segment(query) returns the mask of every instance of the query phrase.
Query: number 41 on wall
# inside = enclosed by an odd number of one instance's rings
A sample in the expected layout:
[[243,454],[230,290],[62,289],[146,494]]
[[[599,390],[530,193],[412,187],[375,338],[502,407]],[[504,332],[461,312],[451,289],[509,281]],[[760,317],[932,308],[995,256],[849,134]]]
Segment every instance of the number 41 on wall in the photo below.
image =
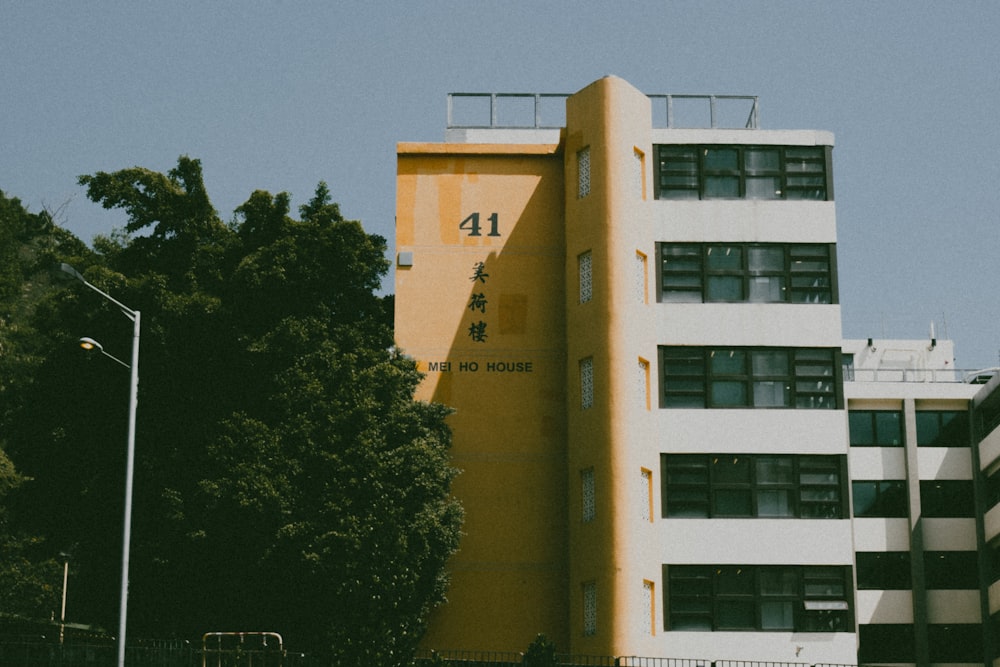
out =
[[[474,212],[465,218],[459,225],[459,229],[466,231],[468,236],[482,236],[481,229],[479,212]],[[490,230],[487,236],[498,237],[501,235],[498,228],[498,213],[492,212],[488,218],[490,225]]]

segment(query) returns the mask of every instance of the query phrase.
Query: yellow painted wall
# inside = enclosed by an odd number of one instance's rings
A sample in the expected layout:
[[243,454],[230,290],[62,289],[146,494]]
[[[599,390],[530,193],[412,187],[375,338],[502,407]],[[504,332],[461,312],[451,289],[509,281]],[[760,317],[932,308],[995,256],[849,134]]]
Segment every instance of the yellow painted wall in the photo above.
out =
[[566,600],[565,378],[563,165],[558,146],[532,145],[399,144],[397,168],[397,256],[412,257],[412,266],[396,265],[396,342],[427,373],[418,397],[452,406],[453,462],[462,472],[452,487],[466,511],[463,541],[450,566],[452,581],[447,603],[435,612],[423,644],[426,649],[523,651],[538,633],[545,633],[564,648],[568,638]]
[[[634,630],[629,624],[640,603],[643,581],[659,579],[659,570],[642,569],[634,518],[637,513],[634,490],[642,467],[655,470],[658,461],[635,459],[635,443],[642,442],[647,401],[634,392],[639,357],[655,360],[655,344],[648,344],[650,326],[643,326],[641,318],[649,318],[648,310],[635,294],[634,281],[637,250],[649,254],[650,217],[637,176],[637,153],[649,155],[650,104],[648,98],[622,79],[606,76],[568,99],[565,160],[567,177],[566,206],[567,283],[577,283],[576,257],[585,252],[593,253],[593,300],[583,305],[573,293],[566,301],[567,325],[572,334],[567,340],[569,401],[567,405],[569,451],[568,478],[571,485],[583,469],[593,468],[595,478],[596,520],[581,524],[578,512],[571,511],[570,528],[571,570],[572,652],[585,654],[618,655],[633,653],[629,635]],[[593,357],[594,379],[594,406],[582,411],[579,398],[579,359]],[[597,584],[597,629],[592,635],[583,632],[583,583]],[[590,192],[581,198],[577,184],[579,151],[589,150]],[[571,497],[580,493],[571,487]]]

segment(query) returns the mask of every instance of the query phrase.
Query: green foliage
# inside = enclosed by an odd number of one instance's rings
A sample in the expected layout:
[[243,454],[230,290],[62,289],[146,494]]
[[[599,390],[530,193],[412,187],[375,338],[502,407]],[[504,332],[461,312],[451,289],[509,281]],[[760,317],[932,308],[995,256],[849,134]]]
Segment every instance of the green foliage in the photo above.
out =
[[[288,195],[255,191],[228,225],[221,222],[208,200],[198,161],[183,157],[167,176],[139,168],[80,177],[92,201],[127,211],[126,233],[96,240],[97,257],[86,257],[79,267],[88,280],[143,314],[129,623],[132,635],[196,637],[207,631],[256,630],[280,631],[290,647],[324,652],[339,664],[392,665],[407,664],[425,627],[428,612],[442,600],[447,582],[444,564],[457,547],[462,511],[450,495],[449,435],[445,407],[413,400],[420,377],[413,361],[393,351],[390,300],[375,293],[388,267],[384,240],[343,217],[323,182],[293,220]],[[32,391],[2,425],[19,443],[10,450],[19,467],[36,479],[17,493],[20,503],[36,508],[33,526],[56,543],[78,543],[78,620],[113,625],[116,568],[121,506],[127,377],[113,364],[81,357],[70,343],[82,334],[98,338],[109,352],[128,357],[130,325],[97,296],[69,288],[46,299],[33,321],[54,329],[35,372]],[[79,395],[98,395],[95,406],[79,406]]]
[[[47,213],[31,214],[16,199],[8,198],[0,191],[0,425],[6,424],[23,407],[49,337],[34,328],[31,322],[38,307],[53,289],[46,269],[56,256],[80,256],[85,248],[69,234],[55,226]],[[5,615],[37,620],[47,619],[58,607],[61,581],[59,564],[54,560],[53,550],[39,532],[23,525],[25,517],[30,517],[30,507],[18,511],[12,507],[12,496],[30,480],[16,470],[7,452],[14,444],[14,434],[0,427],[0,611]]]
[[524,667],[556,667],[557,663],[556,654],[556,645],[543,634],[538,634],[529,646],[523,657],[523,663]]

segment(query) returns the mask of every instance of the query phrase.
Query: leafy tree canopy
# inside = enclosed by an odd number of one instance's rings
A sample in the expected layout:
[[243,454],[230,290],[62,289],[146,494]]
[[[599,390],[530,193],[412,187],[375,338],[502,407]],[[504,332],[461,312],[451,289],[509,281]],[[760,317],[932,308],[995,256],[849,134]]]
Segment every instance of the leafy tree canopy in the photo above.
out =
[[[412,399],[420,377],[413,362],[393,349],[390,298],[375,293],[387,269],[384,240],[343,217],[323,182],[294,220],[288,194],[257,191],[223,224],[209,201],[198,160],[182,157],[166,175],[139,168],[80,177],[91,201],[127,212],[125,231],[95,240],[94,256],[74,255],[87,280],[143,314],[129,616],[132,636],[200,636],[204,631],[265,630],[281,632],[289,646],[322,651],[343,664],[390,665],[406,663],[423,631],[429,611],[444,598],[446,559],[456,550],[462,511],[450,495],[449,434],[445,408]],[[77,544],[77,621],[116,623],[117,567],[123,491],[127,376],[119,365],[81,355],[72,343],[82,334],[100,340],[107,351],[127,359],[132,329],[116,309],[86,289],[63,288],[40,301],[32,326],[50,328],[28,393],[2,423],[12,460],[35,481],[21,486],[12,505],[35,508],[30,526],[52,544]]]

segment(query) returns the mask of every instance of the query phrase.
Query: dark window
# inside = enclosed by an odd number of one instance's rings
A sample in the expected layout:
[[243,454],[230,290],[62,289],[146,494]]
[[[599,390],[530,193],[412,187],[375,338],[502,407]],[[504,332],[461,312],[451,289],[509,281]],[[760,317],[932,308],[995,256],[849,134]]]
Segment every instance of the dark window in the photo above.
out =
[[903,445],[902,413],[898,411],[880,411],[850,410],[849,415],[850,445],[857,446],[895,447]]
[[1000,545],[996,544],[993,544],[988,546],[988,552],[990,572],[990,583],[994,583],[1000,580]]
[[908,516],[907,490],[905,482],[901,480],[875,480],[871,481],[852,481],[852,488],[854,517],[875,517],[904,518]]
[[870,624],[859,626],[859,663],[900,662],[914,663],[916,659],[914,626],[910,624]]
[[965,624],[941,625],[929,624],[927,628],[927,634],[930,661],[941,663],[974,663],[983,664],[983,627],[978,624]]
[[662,145],[658,147],[659,172],[659,199],[792,199],[827,200],[831,192],[827,162],[827,148],[822,146]]
[[853,353],[842,353],[842,372],[844,381],[854,381],[855,378],[854,357]]
[[850,568],[845,566],[663,565],[664,579],[667,583],[665,594],[665,626],[666,630],[775,631],[828,632],[848,631],[851,623],[851,602]]
[[916,411],[916,420],[917,442],[918,446],[951,447],[968,447],[970,443],[968,413],[963,411]]
[[813,455],[661,454],[662,516],[673,518],[698,517],[703,518],[740,517],[780,518],[785,517],[838,519],[845,517],[843,485],[845,457]]
[[985,480],[984,488],[985,490],[985,506],[987,511],[1000,502],[1000,470],[994,470]]
[[669,408],[802,408],[835,409],[842,404],[842,392],[839,377],[838,350],[822,348],[732,348],[660,347],[661,385],[661,406]]
[[778,302],[835,304],[832,255],[834,246],[822,244],[734,244],[662,243],[660,247],[661,271],[661,300],[667,302]]
[[978,565],[978,554],[973,551],[929,551],[924,553],[925,584],[927,589],[965,590],[979,588]]
[[857,583],[859,590],[906,590],[912,587],[909,552],[856,552],[856,561]]
[[929,480],[920,482],[920,503],[922,516],[932,518],[965,518],[974,516],[974,501],[972,480]]

